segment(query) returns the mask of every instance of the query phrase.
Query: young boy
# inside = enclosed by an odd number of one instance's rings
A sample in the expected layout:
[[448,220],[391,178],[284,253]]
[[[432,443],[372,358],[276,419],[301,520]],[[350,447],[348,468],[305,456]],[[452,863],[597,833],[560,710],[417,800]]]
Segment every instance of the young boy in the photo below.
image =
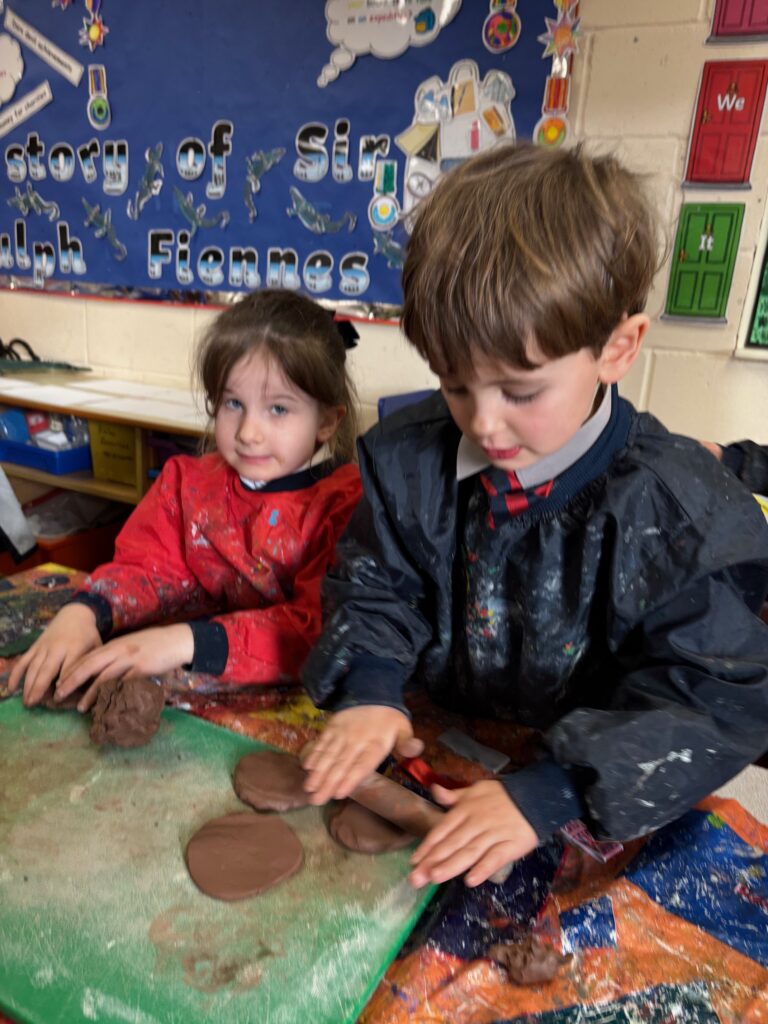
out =
[[615,388],[635,361],[649,321],[642,312],[658,260],[655,221],[634,177],[611,158],[518,145],[485,153],[449,173],[426,201],[416,223],[404,268],[404,331],[440,379],[442,392],[389,418],[366,434],[359,447],[365,497],[340,544],[337,566],[325,580],[325,630],[305,666],[304,681],[316,704],[337,711],[305,763],[313,803],[344,797],[392,751],[408,756],[418,752],[402,692],[410,678],[426,686],[434,701],[473,716],[511,717],[542,732],[541,759],[513,774],[453,791],[434,786],[433,794],[449,811],[413,854],[412,884],[438,883],[466,871],[466,884],[476,886],[504,864],[528,853],[570,820],[581,816],[598,836],[625,840],[666,824],[738,772],[768,746],[768,628],[757,616],[768,581],[768,526],[750,493],[697,442],[670,434],[650,415],[637,413]]

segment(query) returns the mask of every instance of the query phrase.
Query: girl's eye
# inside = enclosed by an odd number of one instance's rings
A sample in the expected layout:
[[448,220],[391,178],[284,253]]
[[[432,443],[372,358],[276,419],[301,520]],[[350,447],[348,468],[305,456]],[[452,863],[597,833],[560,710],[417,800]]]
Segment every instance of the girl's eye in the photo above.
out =
[[231,397],[224,400],[224,407],[231,410],[238,410],[242,408],[240,401],[233,397]]
[[505,401],[514,404],[525,404],[533,401],[541,392],[533,392],[535,393],[525,395],[513,394],[503,391],[502,393]]
[[278,404],[273,404],[270,408],[270,413],[275,416],[279,417],[287,414],[289,410],[285,406]]

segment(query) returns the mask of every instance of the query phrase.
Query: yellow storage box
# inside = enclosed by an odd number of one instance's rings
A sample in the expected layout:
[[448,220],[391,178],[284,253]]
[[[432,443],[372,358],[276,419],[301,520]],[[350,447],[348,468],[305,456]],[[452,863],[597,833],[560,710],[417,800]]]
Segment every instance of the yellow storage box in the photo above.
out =
[[90,442],[94,477],[129,484],[135,484],[137,471],[137,444],[136,429],[131,426],[90,420],[89,424]]

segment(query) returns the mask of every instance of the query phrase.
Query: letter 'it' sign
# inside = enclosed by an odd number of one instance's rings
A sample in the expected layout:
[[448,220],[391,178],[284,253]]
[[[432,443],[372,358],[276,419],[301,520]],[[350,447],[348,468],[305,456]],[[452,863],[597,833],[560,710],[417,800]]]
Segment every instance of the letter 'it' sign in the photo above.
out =
[[704,67],[693,126],[685,181],[691,183],[711,183],[721,185],[742,185],[748,183],[763,109],[768,78],[768,60],[706,61]]

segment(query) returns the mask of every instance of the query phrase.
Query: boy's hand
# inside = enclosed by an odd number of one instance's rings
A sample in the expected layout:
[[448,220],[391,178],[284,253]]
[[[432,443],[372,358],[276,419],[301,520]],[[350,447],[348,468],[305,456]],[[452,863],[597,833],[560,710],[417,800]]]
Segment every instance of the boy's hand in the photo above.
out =
[[62,674],[56,687],[55,700],[62,700],[89,680],[93,680],[92,684],[77,704],[79,712],[87,711],[95,701],[101,684],[109,680],[118,678],[131,679],[163,673],[179,667],[191,661],[194,655],[194,636],[188,624],[180,623],[168,626],[148,628],[119,637],[88,653]]
[[331,718],[327,726],[303,761],[303,766],[308,773],[305,785],[312,804],[324,804],[330,799],[344,799],[393,751],[401,757],[419,756],[424,745],[414,737],[410,720],[406,714],[390,707],[378,705],[366,705],[340,711]]
[[75,603],[62,607],[32,646],[19,659],[13,667],[8,680],[9,692],[14,692],[24,677],[23,699],[25,706],[33,706],[40,701],[56,678],[66,674],[87,652],[101,647],[102,642],[98,631],[94,612],[84,604]]
[[698,442],[720,461],[722,460],[723,450],[719,444],[713,442],[702,440]]
[[429,882],[440,883],[466,871],[465,884],[472,887],[485,881],[505,864],[519,859],[537,847],[539,840],[531,826],[512,801],[501,783],[494,780],[484,780],[462,790],[449,790],[437,785],[432,787],[433,796],[443,805],[451,808],[441,823],[433,828],[411,857],[414,867],[409,880],[417,889]]

